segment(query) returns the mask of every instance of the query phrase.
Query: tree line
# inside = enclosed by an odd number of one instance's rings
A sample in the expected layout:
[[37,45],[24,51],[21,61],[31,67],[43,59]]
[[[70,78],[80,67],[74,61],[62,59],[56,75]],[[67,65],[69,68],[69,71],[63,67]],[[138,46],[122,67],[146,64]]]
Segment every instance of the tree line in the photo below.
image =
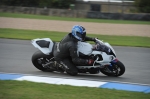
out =
[[137,9],[137,12],[148,13],[150,13],[150,0],[135,0],[135,5]]
[[0,0],[0,5],[16,6],[33,7],[40,7],[55,8],[61,8],[66,9],[67,7],[67,10],[70,6],[70,4],[74,4],[75,2],[75,0]]

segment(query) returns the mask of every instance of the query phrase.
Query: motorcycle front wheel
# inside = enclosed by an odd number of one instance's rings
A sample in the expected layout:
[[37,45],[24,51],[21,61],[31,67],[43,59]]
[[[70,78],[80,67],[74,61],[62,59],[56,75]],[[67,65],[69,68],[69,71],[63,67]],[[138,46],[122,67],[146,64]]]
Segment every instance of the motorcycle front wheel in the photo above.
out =
[[32,59],[31,60],[34,66],[38,69],[42,71],[48,71],[52,72],[53,70],[48,69],[44,67],[43,68],[43,64],[46,64],[50,58],[51,59],[53,56],[51,55],[46,55],[41,52],[42,51],[37,51],[32,55]]
[[125,72],[125,67],[123,63],[119,61],[115,62],[117,63],[112,64],[112,66],[107,66],[101,69],[100,68],[101,73],[103,73],[105,75],[109,76],[113,76],[117,77],[123,75]]

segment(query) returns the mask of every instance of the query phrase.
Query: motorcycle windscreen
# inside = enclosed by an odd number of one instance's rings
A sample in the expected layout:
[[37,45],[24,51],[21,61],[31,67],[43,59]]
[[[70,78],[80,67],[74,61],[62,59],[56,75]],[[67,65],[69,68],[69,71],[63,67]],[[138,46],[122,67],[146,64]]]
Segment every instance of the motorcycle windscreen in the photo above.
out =
[[110,48],[105,45],[101,44],[97,44],[96,46],[96,50],[98,51],[107,52],[105,53],[110,54],[111,50]]

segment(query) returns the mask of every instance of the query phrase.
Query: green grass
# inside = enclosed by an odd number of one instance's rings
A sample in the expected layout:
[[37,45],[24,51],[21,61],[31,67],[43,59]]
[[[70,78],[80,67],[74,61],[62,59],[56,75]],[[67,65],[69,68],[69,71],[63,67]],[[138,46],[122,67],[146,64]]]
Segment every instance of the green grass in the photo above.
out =
[[139,92],[134,92],[124,91],[112,89],[95,88],[85,87],[78,87],[66,85],[55,85],[51,84],[37,83],[25,81],[12,81],[8,80],[4,81],[0,80],[0,99],[150,99],[150,94],[147,94]]
[[[29,40],[37,38],[50,38],[54,41],[59,41],[68,33],[63,32],[49,31],[44,31],[30,30],[14,29],[0,28],[0,38],[4,38],[19,39]],[[92,37],[96,37],[102,40],[104,40],[104,42],[108,42],[112,45],[123,46],[128,46],[145,47],[150,47],[150,37],[144,37],[128,36],[113,36],[103,35],[91,34],[87,34],[87,36]]]
[[103,19],[98,19],[84,18],[76,18],[64,17],[50,16],[39,15],[25,14],[11,13],[0,12],[0,17],[9,17],[18,18],[22,18],[37,19],[52,20],[56,20],[69,21],[73,21],[84,22],[88,22],[103,23],[111,23],[115,24],[113,23],[118,24],[145,24],[150,25],[150,21],[136,21],[122,20],[117,20]]

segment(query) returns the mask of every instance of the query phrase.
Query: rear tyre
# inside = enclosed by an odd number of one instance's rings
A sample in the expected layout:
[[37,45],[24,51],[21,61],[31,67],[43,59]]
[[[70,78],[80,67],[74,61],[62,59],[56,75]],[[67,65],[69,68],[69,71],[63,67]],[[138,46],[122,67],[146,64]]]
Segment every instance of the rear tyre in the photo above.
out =
[[46,55],[41,52],[42,51],[37,51],[32,55],[32,59],[31,59],[34,66],[38,69],[42,71],[50,71],[50,72],[54,71],[54,70],[46,68],[43,67],[43,64],[45,64],[49,61],[46,59],[50,59],[54,56],[52,55]]
[[[112,76],[116,76],[117,77],[123,75],[125,71],[125,67],[123,63],[119,61],[117,62],[114,64],[113,63],[111,67],[108,66],[104,68],[100,69],[101,73],[105,74],[103,75]],[[112,72],[109,72],[110,71]]]

